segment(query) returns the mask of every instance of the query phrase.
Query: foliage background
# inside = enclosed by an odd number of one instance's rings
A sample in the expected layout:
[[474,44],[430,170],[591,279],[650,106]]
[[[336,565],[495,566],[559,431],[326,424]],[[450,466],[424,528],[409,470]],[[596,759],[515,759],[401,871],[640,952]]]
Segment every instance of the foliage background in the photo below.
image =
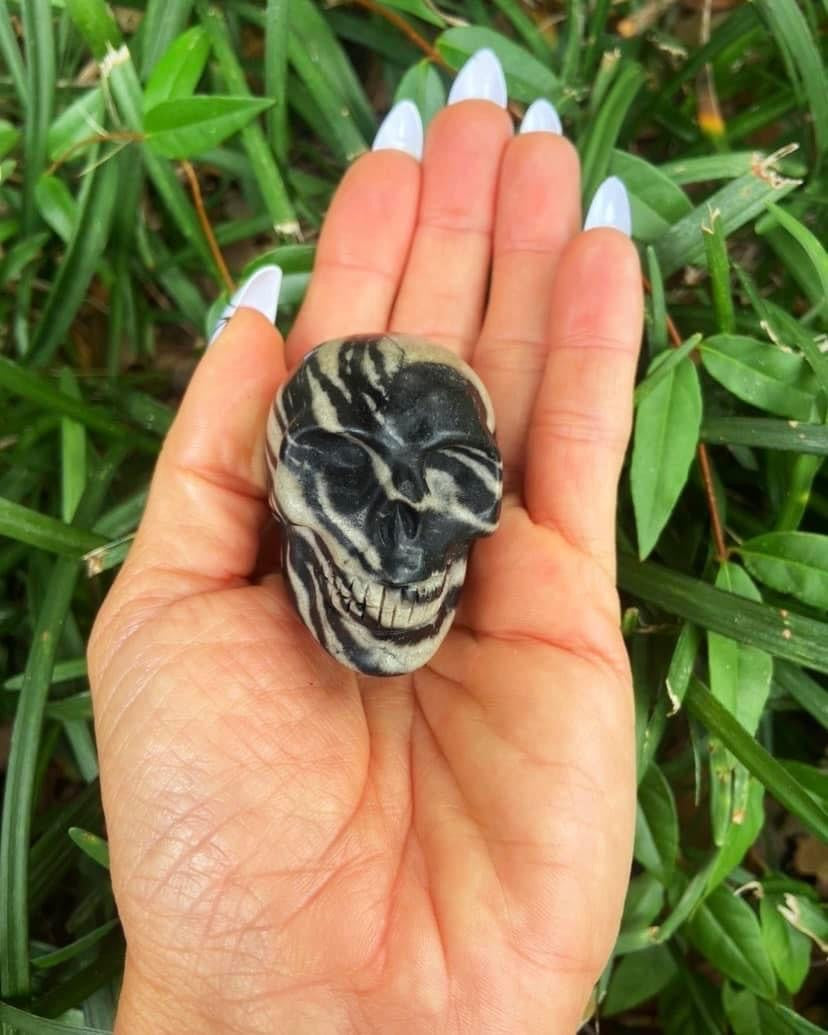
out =
[[538,95],[554,101],[583,157],[585,201],[608,172],[622,175],[632,194],[634,229],[651,285],[632,460],[622,486],[618,535],[626,633],[636,680],[640,792],[635,867],[617,951],[599,986],[588,1031],[698,1033],[816,1033],[827,1020],[828,773],[826,766],[828,631],[827,322],[828,91],[825,78],[826,0],[563,0],[543,4],[529,0],[354,0],[329,6],[310,0],[135,0],[110,9],[100,0],[0,0],[0,763],[4,771],[0,872],[0,1025],[23,1033],[111,1030],[124,949],[108,881],[83,648],[92,618],[141,514],[154,455],[227,288],[197,214],[182,159],[192,162],[221,251],[236,282],[261,263],[277,260],[286,272],[280,320],[287,327],[308,281],[317,230],[341,171],[371,141],[379,116],[398,97],[414,98],[426,119],[443,104],[449,76],[479,45],[491,45],[503,60],[515,116]]

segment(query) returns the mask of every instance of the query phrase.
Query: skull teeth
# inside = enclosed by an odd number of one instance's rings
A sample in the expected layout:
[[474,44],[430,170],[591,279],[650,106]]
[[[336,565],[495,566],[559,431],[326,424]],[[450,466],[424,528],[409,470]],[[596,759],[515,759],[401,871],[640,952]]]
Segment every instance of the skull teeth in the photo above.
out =
[[384,628],[402,630],[421,627],[432,623],[438,616],[445,596],[449,567],[445,571],[411,586],[401,587],[391,587],[364,581],[354,577],[347,581],[337,574],[326,572],[325,577],[331,601],[338,611],[344,615],[360,618],[367,616]]

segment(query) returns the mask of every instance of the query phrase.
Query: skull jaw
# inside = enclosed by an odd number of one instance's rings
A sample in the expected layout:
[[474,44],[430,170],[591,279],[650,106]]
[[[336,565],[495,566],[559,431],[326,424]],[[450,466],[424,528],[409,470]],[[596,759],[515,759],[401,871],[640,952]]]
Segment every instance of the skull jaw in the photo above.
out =
[[303,534],[286,536],[283,570],[296,608],[305,625],[317,641],[329,654],[346,667],[361,674],[380,676],[407,674],[425,665],[437,651],[452,624],[467,565],[467,553],[449,561],[444,572],[427,582],[423,599],[411,604],[409,590],[376,584],[368,589],[362,606],[343,592],[343,581],[322,563],[306,537],[308,530],[304,529]]

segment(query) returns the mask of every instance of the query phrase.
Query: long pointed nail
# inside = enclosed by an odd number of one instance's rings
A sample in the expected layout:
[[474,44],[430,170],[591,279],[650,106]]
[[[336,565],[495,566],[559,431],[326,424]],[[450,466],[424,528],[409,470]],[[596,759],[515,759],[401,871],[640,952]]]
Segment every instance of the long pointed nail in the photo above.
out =
[[461,68],[451,87],[447,103],[451,105],[469,99],[488,100],[505,109],[508,101],[506,81],[500,61],[491,49],[484,48],[474,53]]
[[257,270],[235,292],[223,310],[208,342],[208,346],[213,343],[239,308],[250,308],[259,312],[271,323],[275,322],[282,280],[282,269],[275,265],[268,265]]
[[554,106],[548,101],[542,98],[538,98],[530,106],[525,113],[519,129],[520,134],[539,132],[545,132],[562,135],[563,131],[560,119]]
[[584,224],[584,230],[602,227],[614,228],[629,236],[631,235],[631,213],[628,193],[623,183],[618,177],[613,176],[606,179],[598,188],[590,205]]
[[421,117],[417,106],[408,99],[400,101],[391,108],[382,123],[377,133],[372,146],[373,151],[389,149],[398,150],[411,155],[418,160],[422,158],[423,144],[423,129]]

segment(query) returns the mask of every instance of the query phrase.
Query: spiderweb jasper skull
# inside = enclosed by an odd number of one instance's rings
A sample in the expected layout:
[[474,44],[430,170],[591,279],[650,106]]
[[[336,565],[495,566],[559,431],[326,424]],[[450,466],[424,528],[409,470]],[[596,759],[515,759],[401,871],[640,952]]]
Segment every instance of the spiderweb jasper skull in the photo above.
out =
[[471,368],[446,349],[415,338],[393,335],[370,335],[326,342],[311,352],[277,394],[267,425],[267,454],[270,479],[269,505],[284,526],[283,569],[299,614],[318,642],[341,663],[366,674],[395,674],[412,671],[431,659],[452,623],[472,540],[496,530],[502,491],[502,463],[494,438],[493,410],[485,388]]

